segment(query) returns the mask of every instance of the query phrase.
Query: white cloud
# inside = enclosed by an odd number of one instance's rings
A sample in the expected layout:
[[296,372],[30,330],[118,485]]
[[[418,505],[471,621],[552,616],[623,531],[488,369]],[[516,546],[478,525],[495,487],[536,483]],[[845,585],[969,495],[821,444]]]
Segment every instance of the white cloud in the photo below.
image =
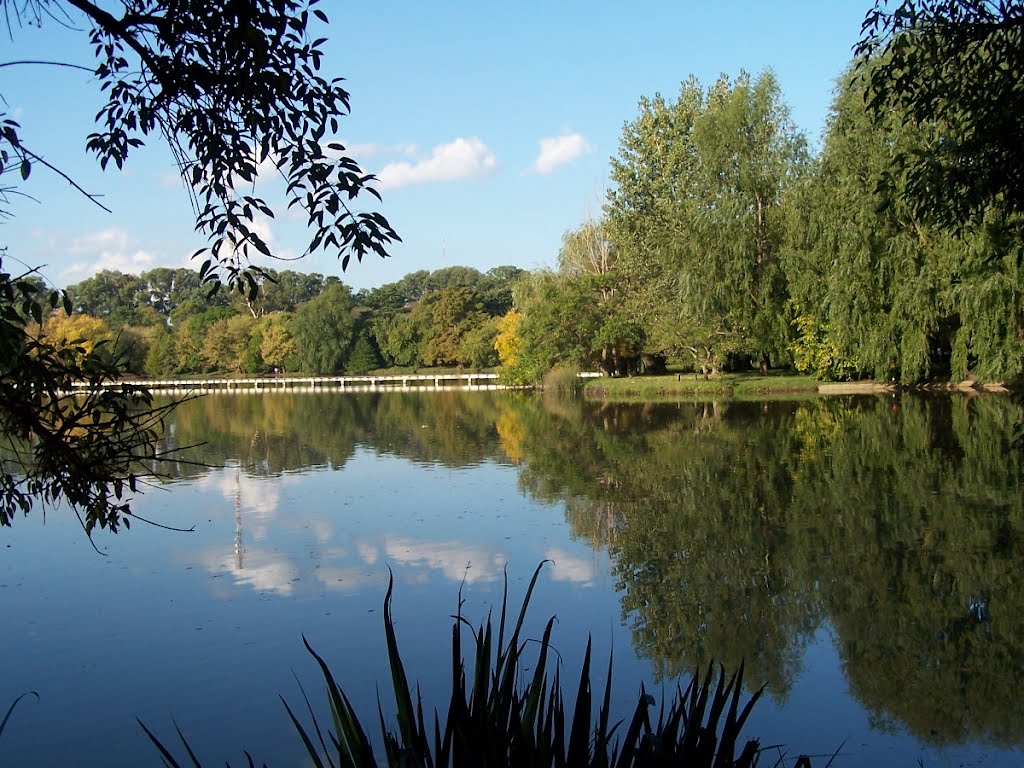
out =
[[424,567],[442,572],[450,581],[471,583],[495,581],[502,573],[507,560],[502,553],[482,545],[473,545],[455,541],[423,541],[410,538],[386,536],[384,546],[385,556],[391,560],[409,566]]
[[592,584],[596,576],[596,566],[593,561],[576,556],[565,550],[558,548],[549,548],[544,555],[545,559],[552,560],[552,576],[555,581],[567,581],[588,586]]
[[537,172],[543,174],[548,174],[558,167],[569,163],[583,155],[591,152],[592,148],[583,135],[578,133],[573,133],[557,137],[541,139],[539,143],[539,154],[535,162],[534,167]]
[[138,242],[122,229],[114,227],[72,239],[67,248],[67,252],[81,257],[61,272],[61,277],[68,282],[80,280],[90,276],[101,270],[115,270],[127,273],[138,273],[154,267],[157,259],[154,254],[139,247]]
[[[400,155],[410,157],[415,156],[418,148],[414,143],[400,143],[392,145],[385,145],[372,143],[359,143],[345,144],[345,154],[359,161],[365,158],[386,155]],[[341,154],[325,148],[325,152],[330,156]]]
[[486,177],[496,171],[498,167],[497,157],[491,149],[478,138],[459,138],[452,142],[436,146],[433,150],[430,157],[414,163],[402,161],[387,164],[377,175],[381,189],[393,189],[416,184],[464,179],[476,179]]
[[285,554],[247,547],[240,553],[229,551],[206,550],[198,553],[197,558],[201,565],[211,574],[229,574],[237,585],[250,587],[257,591],[272,592],[282,595],[292,595],[295,580],[299,579],[299,569]]
[[203,489],[216,489],[232,507],[237,503],[245,513],[247,521],[251,523],[255,520],[266,522],[276,517],[279,510],[281,478],[268,479],[252,476],[238,469],[226,468],[220,471],[208,473],[196,480],[196,485]]

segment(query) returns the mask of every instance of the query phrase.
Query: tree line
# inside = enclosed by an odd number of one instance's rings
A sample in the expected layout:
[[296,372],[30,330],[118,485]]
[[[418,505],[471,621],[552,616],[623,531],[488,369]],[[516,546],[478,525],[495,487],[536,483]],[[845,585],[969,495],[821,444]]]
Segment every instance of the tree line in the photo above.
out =
[[[872,377],[911,383],[937,376],[1014,380],[1024,369],[1024,275],[1022,218],[1011,197],[993,189],[965,215],[952,222],[943,195],[955,193],[945,155],[958,136],[948,122],[895,108],[877,109],[876,71],[887,64],[889,53],[855,61],[839,79],[824,137],[817,153],[793,123],[774,74],[723,76],[706,88],[693,77],[683,82],[675,98],[641,98],[638,115],[624,125],[618,153],[611,161],[612,186],[601,216],[565,234],[557,270],[531,275],[517,287],[514,314],[503,321],[499,348],[510,377],[529,382],[555,364],[598,366],[610,374],[662,369],[667,361],[711,374],[726,368],[791,366],[826,380]],[[958,159],[965,180],[976,164],[969,145],[960,145]],[[933,205],[921,199],[930,161],[940,169],[930,183]]]
[[209,373],[263,374],[272,371],[309,374],[364,373],[390,365],[413,367],[445,366],[492,367],[498,363],[495,342],[498,318],[512,306],[512,285],[523,271],[515,267],[497,267],[485,273],[467,267],[451,267],[431,272],[420,270],[376,289],[354,292],[335,276],[287,271],[264,270],[257,295],[240,292],[211,292],[198,272],[184,268],[159,268],[137,275],[105,270],[66,289],[72,311],[55,310],[41,327],[45,336],[55,343],[92,353],[102,341],[109,354],[123,361],[131,373],[152,376]]
[[791,367],[828,381],[868,377],[912,383],[936,377],[1013,380],[1024,370],[1024,220],[1014,206],[995,193],[974,215],[952,224],[945,206],[934,215],[920,201],[921,170],[907,163],[941,155],[950,139],[947,125],[936,119],[909,119],[906,111],[873,109],[873,74],[888,61],[880,54],[853,62],[839,80],[825,133],[817,153],[792,121],[773,73],[721,77],[707,88],[691,76],[672,100],[659,95],[639,100],[639,114],[624,126],[618,153],[611,161],[612,185],[601,215],[564,234],[557,269],[526,272],[510,265],[483,274],[467,266],[415,272],[394,283],[355,293],[333,276],[268,271],[257,292],[207,293],[199,272],[156,268],[138,277],[108,271],[68,288],[76,314],[50,320],[58,337],[110,337],[136,373],[152,375],[219,372],[363,373],[386,366],[497,366],[511,383],[536,383],[555,365],[601,370],[612,375],[664,371],[669,364],[713,375],[724,369]]

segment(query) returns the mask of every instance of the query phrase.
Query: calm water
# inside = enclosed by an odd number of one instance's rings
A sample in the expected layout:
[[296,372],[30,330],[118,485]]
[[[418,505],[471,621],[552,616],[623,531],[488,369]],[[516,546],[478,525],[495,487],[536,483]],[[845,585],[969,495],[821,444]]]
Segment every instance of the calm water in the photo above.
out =
[[1024,493],[1024,461],[1008,447],[1019,410],[1005,398],[842,399],[744,404],[593,405],[502,393],[210,396],[179,408],[167,434],[168,447],[203,444],[180,455],[209,466],[181,462],[164,468],[171,477],[138,500],[137,513],[165,524],[196,528],[180,534],[139,524],[118,536],[98,535],[99,556],[64,510],[31,516],[0,532],[0,597],[4,619],[0,712],[21,691],[38,690],[41,700],[22,702],[0,742],[0,765],[159,766],[135,718],[171,740],[176,721],[210,765],[241,761],[243,748],[276,767],[307,765],[278,697],[301,703],[296,675],[320,706],[323,694],[302,634],[324,655],[372,727],[378,691],[390,703],[380,612],[390,567],[396,576],[395,616],[407,668],[423,685],[428,705],[445,701],[450,618],[463,582],[464,613],[478,622],[501,598],[503,570],[517,599],[540,559],[549,559],[532,607],[534,635],[556,613],[555,641],[571,679],[590,633],[599,660],[615,652],[615,698],[624,716],[641,681],[668,688],[678,676],[714,658],[732,668],[745,658],[749,682],[768,689],[745,733],[797,753],[830,754],[844,743],[837,765],[1009,766],[1024,763]]

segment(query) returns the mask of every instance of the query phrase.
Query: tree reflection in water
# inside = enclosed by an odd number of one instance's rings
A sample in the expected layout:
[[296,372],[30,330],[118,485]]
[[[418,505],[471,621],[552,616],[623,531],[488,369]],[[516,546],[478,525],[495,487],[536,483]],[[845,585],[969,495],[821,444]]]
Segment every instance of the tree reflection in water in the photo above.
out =
[[[247,474],[263,475],[345,465],[357,448],[455,468],[491,461],[519,465],[521,489],[538,500],[562,503],[576,537],[609,552],[622,607],[637,649],[666,677],[687,672],[714,659],[734,668],[745,659],[749,681],[784,699],[799,675],[804,648],[821,626],[831,627],[851,690],[881,727],[905,727],[924,742],[988,741],[1004,746],[1024,743],[1024,713],[1017,670],[1024,655],[1024,596],[1017,572],[1024,559],[1024,498],[1021,454],[1010,446],[1020,409],[1006,398],[978,397],[816,399],[800,402],[609,405],[522,395],[446,392],[425,395],[266,395],[205,398],[175,413],[168,441],[178,445],[204,443],[201,457],[212,465],[238,461]],[[185,477],[205,471],[185,464],[171,470]]]

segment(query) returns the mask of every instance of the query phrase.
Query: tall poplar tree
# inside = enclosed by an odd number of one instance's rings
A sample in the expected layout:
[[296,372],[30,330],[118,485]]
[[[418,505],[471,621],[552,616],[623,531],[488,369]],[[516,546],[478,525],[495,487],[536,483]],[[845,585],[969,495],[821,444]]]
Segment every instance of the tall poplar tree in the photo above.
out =
[[787,356],[788,324],[786,309],[787,291],[779,260],[784,222],[780,213],[787,187],[807,166],[806,142],[792,122],[773,73],[767,71],[755,79],[743,72],[733,81],[724,75],[706,91],[694,77],[683,83],[676,103],[667,102],[660,96],[640,101],[640,116],[624,127],[619,156],[612,161],[613,188],[606,210],[609,234],[619,257],[618,270],[628,292],[633,317],[645,327],[650,351],[675,356],[688,353],[714,370],[731,354],[749,355],[764,367]]

